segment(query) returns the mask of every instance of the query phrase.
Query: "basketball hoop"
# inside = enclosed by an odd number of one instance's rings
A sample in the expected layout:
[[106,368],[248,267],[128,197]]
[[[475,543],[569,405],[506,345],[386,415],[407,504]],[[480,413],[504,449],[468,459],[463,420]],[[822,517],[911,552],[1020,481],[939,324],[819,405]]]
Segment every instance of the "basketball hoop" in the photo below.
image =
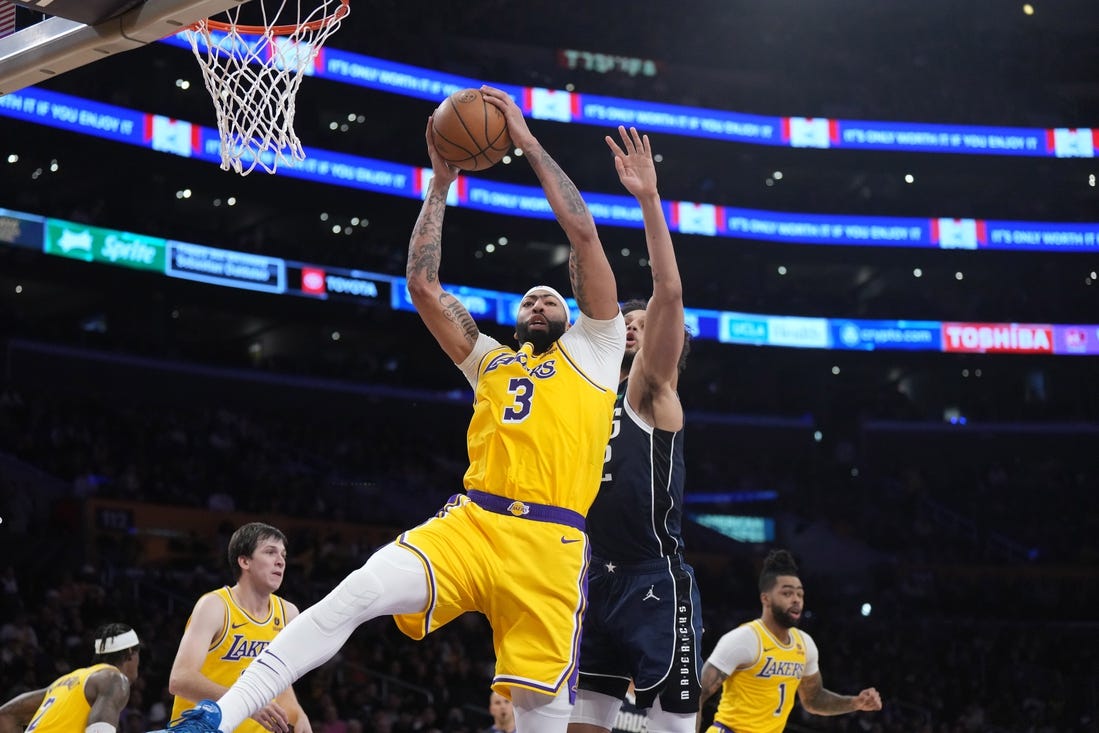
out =
[[[279,164],[292,166],[306,159],[301,143],[293,128],[296,98],[302,78],[313,73],[314,65],[323,45],[349,12],[349,0],[319,0],[320,5],[311,9],[302,7],[308,0],[252,0],[225,12],[226,20],[205,19],[192,26],[185,32],[202,70],[204,81],[214,103],[220,138],[221,168],[246,175],[258,166],[270,173],[275,173]],[[240,18],[244,6],[258,6],[255,18]],[[245,19],[258,21],[252,24],[242,23]]]

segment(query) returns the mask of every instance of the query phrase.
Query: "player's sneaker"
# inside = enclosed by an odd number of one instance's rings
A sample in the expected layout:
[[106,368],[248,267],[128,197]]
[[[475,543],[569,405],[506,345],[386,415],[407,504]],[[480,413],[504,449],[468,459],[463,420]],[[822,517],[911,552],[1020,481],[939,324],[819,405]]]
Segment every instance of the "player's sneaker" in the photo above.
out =
[[210,700],[202,700],[192,709],[184,711],[179,718],[171,722],[164,731],[156,731],[152,733],[218,733],[218,727],[221,722],[221,711],[217,704]]

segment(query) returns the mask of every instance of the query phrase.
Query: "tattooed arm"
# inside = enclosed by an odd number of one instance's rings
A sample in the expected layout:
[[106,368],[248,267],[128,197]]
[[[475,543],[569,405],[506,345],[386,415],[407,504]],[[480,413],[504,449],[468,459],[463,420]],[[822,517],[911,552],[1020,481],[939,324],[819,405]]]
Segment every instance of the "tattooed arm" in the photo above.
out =
[[854,696],[838,694],[823,687],[821,675],[817,672],[802,679],[798,689],[798,696],[804,708],[812,714],[824,716],[836,715],[858,711],[876,711],[882,708],[881,696],[875,688],[866,688]]
[[874,687],[864,689],[854,696],[839,694],[824,688],[819,666],[819,651],[815,641],[808,633],[800,632],[806,651],[806,668],[797,691],[802,706],[810,713],[823,716],[837,715],[857,711],[873,711],[882,709],[881,696]]
[[696,717],[696,733],[699,733],[703,717],[703,712],[706,702],[721,689],[724,682],[728,675],[722,672],[707,661],[703,666],[701,680],[701,690],[699,700],[699,711]]
[[594,319],[609,320],[615,317],[619,311],[615,279],[599,238],[592,215],[574,184],[529,130],[520,109],[507,93],[492,87],[484,86],[480,89],[486,100],[505,113],[512,142],[522,150],[539,180],[549,203],[570,242],[569,270],[573,293],[581,312]]
[[471,352],[479,334],[478,327],[464,306],[451,294],[443,290],[439,280],[442,228],[448,190],[457,176],[457,170],[448,165],[437,153],[432,139],[431,120],[429,119],[426,134],[427,145],[434,172],[420,213],[410,239],[406,272],[408,287],[411,298],[424,323],[450,358],[456,363],[462,362]]

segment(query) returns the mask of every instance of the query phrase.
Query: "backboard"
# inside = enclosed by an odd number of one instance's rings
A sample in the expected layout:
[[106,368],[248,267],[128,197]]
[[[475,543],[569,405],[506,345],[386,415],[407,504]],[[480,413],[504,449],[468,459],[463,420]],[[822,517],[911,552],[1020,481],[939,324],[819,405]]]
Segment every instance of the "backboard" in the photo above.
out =
[[[250,0],[110,0],[98,0],[77,6],[83,9],[69,17],[51,17],[0,39],[0,95],[16,91],[70,70],[122,52],[143,46],[180,31],[198,21],[240,5]],[[40,0],[20,0],[19,5],[48,12],[53,3]],[[104,16],[112,16],[91,26],[73,18],[95,21]],[[117,14],[111,14],[112,4],[127,8]]]

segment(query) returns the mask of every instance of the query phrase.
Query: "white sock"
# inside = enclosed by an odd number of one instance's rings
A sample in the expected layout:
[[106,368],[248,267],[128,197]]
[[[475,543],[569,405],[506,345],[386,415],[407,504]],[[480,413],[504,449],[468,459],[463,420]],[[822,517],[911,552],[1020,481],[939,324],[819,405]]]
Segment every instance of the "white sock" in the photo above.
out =
[[407,550],[390,543],[380,549],[361,567],[347,576],[332,592],[285,627],[217,702],[222,712],[220,733],[229,733],[303,675],[333,657],[360,624],[377,616],[420,612],[426,607],[428,598],[426,573],[419,559]]

